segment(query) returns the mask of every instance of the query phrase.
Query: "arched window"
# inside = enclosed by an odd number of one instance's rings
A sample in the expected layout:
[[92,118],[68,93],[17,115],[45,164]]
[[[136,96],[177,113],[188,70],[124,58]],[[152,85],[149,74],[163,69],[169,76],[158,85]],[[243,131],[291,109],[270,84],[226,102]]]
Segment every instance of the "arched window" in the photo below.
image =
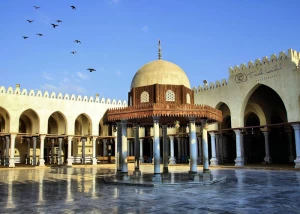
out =
[[143,103],[149,102],[149,93],[147,91],[143,91],[141,94],[140,99],[142,104]]
[[186,99],[187,104],[190,104],[190,94],[188,93],[187,92]]
[[175,101],[175,93],[171,90],[167,90],[166,95],[166,101]]

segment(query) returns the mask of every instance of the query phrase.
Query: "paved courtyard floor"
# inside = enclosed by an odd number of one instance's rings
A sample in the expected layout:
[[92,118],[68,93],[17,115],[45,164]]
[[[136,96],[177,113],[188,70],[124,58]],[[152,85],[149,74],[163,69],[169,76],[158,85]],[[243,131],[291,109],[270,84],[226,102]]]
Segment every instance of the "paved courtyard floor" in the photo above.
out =
[[[0,170],[0,213],[300,213],[300,171],[280,170],[223,169],[212,169],[211,173],[215,176],[227,176],[227,180],[208,186],[174,186],[152,187],[123,186],[105,185],[100,178],[104,175],[114,174],[114,165],[87,166],[75,166],[71,168],[62,167],[46,168],[10,169]],[[189,166],[169,166],[170,173],[187,172]],[[153,172],[153,165],[141,165],[141,171],[147,173]],[[129,164],[129,174],[132,174],[133,164]]]

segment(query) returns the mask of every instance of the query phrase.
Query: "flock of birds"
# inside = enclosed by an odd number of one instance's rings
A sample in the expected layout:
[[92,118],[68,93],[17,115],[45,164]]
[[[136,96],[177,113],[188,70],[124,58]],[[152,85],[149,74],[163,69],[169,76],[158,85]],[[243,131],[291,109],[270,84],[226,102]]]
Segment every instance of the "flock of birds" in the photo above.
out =
[[[56,20],[57,24],[51,23],[52,27],[55,28],[59,26],[58,24],[62,23],[62,20],[58,20],[60,19]],[[97,71],[93,68],[89,68],[86,70],[89,70],[90,72]],[[80,44],[81,44],[81,41],[76,39],[77,40],[74,40],[75,43]],[[76,10],[76,7],[72,5],[71,6],[70,5],[71,9]],[[33,20],[27,20],[27,22],[31,24],[31,23],[35,21]],[[35,35],[40,36],[45,36],[41,33],[38,33]],[[74,51],[69,52],[72,54],[76,54],[78,52]],[[36,9],[40,9],[40,7],[38,6],[32,6]],[[29,37],[27,36],[23,36],[23,39],[28,39]]]

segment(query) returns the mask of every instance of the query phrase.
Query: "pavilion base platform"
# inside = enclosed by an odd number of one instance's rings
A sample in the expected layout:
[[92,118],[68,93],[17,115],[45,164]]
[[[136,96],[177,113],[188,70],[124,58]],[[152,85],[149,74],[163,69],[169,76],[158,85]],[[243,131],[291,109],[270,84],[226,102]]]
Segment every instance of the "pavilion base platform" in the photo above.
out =
[[[118,176],[102,176],[101,179],[102,182],[107,185],[119,185],[130,186],[151,187],[174,186],[193,186],[210,185],[218,183],[222,181],[226,180],[226,176],[222,177],[218,176],[214,176],[209,173],[201,173],[193,174],[193,180],[190,173],[169,173],[168,176],[161,174],[161,176],[155,176],[150,173],[143,173],[139,176],[131,175],[129,180],[124,180]],[[152,179],[155,177],[156,179]]]

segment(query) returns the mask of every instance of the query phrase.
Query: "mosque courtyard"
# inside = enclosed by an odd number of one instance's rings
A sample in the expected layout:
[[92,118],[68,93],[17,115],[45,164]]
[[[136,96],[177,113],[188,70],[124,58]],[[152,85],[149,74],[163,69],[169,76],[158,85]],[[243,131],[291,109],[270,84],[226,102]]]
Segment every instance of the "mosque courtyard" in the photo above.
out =
[[[157,187],[110,185],[103,183],[103,176],[115,175],[115,165],[104,164],[93,167],[89,166],[57,167],[40,167],[33,168],[23,167],[12,169],[0,168],[0,213],[300,213],[300,170],[279,170],[212,168],[210,173],[214,176],[226,176],[226,180],[210,185],[186,186],[182,185],[176,186],[163,186]],[[186,173],[190,167],[182,165],[183,166],[169,166],[170,173]],[[153,173],[153,165],[144,163],[141,167],[142,173]],[[133,173],[134,165],[129,163],[129,176]],[[198,166],[199,173],[203,169]]]

